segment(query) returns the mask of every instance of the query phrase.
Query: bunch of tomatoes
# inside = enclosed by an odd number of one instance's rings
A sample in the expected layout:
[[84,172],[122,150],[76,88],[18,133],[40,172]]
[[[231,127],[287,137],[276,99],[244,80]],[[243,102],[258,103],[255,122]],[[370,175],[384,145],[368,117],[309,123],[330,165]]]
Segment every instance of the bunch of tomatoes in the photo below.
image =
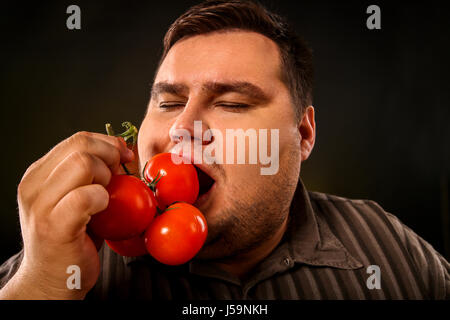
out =
[[110,197],[108,207],[103,211],[93,215],[88,225],[88,230],[96,237],[103,239],[112,250],[123,256],[133,257],[149,254],[159,262],[169,265],[179,265],[187,262],[195,256],[204,244],[207,234],[207,225],[205,217],[193,204],[197,199],[199,192],[199,180],[194,165],[187,163],[183,163],[182,159],[173,160],[177,155],[169,153],[160,153],[151,158],[144,167],[142,180],[132,175],[113,175],[110,182],[106,188]]

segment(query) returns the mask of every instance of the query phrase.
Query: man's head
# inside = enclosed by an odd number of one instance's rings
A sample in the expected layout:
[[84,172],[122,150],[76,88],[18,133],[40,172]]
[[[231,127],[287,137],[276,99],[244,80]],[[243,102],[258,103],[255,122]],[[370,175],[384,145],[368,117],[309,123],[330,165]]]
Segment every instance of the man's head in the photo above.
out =
[[[267,11],[261,6],[252,2],[232,1],[209,1],[192,8],[173,23],[165,37],[164,43],[165,49],[153,84],[151,97],[146,115],[140,129],[138,146],[141,166],[154,154],[169,151],[180,142],[177,130],[185,130],[191,134],[192,142],[202,139],[202,147],[206,148],[215,141],[214,134],[210,141],[203,141],[205,132],[212,128],[225,137],[227,129],[255,130],[261,136],[259,129],[279,130],[278,152],[279,170],[275,175],[261,175],[260,164],[249,164],[250,137],[246,137],[246,164],[229,164],[197,165],[201,169],[214,179],[215,183],[210,191],[202,201],[196,204],[206,217],[209,229],[207,243],[199,254],[201,258],[218,258],[231,257],[254,248],[278,231],[286,220],[291,200],[299,177],[301,161],[307,159],[314,145],[315,135],[314,110],[311,106],[312,92],[312,64],[310,50],[292,32],[281,18]],[[194,130],[195,120],[202,122],[201,133]],[[271,141],[269,137],[268,149],[271,150]],[[223,149],[228,144],[223,140]]]
[[159,65],[161,65],[172,46],[180,40],[188,37],[215,32],[223,32],[235,29],[240,30],[252,31],[263,35],[276,43],[279,51],[280,63],[280,77],[289,90],[298,120],[307,107],[312,105],[313,73],[312,51],[301,38],[297,35],[289,24],[280,16],[269,11],[257,2],[233,0],[213,0],[204,2],[192,8],[182,15],[171,25],[164,38],[164,49]]

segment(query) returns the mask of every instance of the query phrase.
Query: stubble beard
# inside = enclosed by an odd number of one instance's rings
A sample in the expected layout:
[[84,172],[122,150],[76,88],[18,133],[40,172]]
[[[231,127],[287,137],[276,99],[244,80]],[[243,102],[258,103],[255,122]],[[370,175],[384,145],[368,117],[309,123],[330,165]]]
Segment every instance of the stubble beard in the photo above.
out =
[[214,228],[210,228],[207,240],[201,251],[197,254],[197,258],[204,260],[231,259],[244,255],[259,246],[277,232],[288,217],[290,205],[298,182],[300,170],[300,157],[299,152],[292,150],[280,161],[280,171],[275,175],[267,177],[268,182],[256,186],[250,181],[244,184],[230,186],[230,190],[226,196],[222,211],[218,213],[218,221],[214,223]]

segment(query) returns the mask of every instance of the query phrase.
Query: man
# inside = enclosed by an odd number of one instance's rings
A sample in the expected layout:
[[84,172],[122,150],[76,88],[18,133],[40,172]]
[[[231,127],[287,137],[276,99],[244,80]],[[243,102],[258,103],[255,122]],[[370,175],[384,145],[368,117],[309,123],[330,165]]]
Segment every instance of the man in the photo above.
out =
[[[450,295],[450,264],[426,242],[374,202],[365,200],[352,200],[306,190],[300,179],[301,162],[308,158],[314,146],[316,129],[312,104],[312,55],[304,42],[295,35],[283,19],[253,2],[235,1],[210,1],[195,6],[176,20],[165,35],[163,55],[155,77],[148,109],[139,132],[137,158],[120,139],[94,133],[81,132],[63,141],[27,170],[18,188],[18,199],[24,249],[1,267],[2,288],[0,294],[3,299],[107,299],[111,298],[174,299],[448,299]],[[85,230],[91,216],[107,207],[108,197],[105,187],[113,174],[119,173],[120,164],[138,160],[141,167],[154,154],[170,151],[179,144],[192,144],[200,140],[202,149],[214,142],[203,137],[211,128],[224,135],[227,129],[264,129],[277,133],[279,170],[274,174],[261,175],[261,164],[216,163],[198,165],[216,182],[205,198],[196,204],[206,217],[209,231],[206,243],[195,259],[184,265],[171,267],[158,263],[150,257],[122,258],[104,245],[99,253]],[[80,289],[68,289],[66,268],[72,265],[79,266],[82,278]],[[195,129],[195,121],[201,121],[200,133]],[[189,133],[190,141],[180,136],[180,132]]]

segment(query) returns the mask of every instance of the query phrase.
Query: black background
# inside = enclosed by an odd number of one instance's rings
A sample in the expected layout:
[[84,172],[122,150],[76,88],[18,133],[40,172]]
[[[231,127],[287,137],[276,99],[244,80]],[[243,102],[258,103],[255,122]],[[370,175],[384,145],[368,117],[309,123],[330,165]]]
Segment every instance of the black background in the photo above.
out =
[[[316,74],[314,105],[316,109],[317,137],[314,153],[302,168],[303,181],[309,189],[354,198],[372,199],[397,216],[449,259],[450,255],[449,240],[449,207],[450,147],[448,78],[450,29],[444,2],[432,1],[421,2],[313,1],[262,1],[270,8],[288,17],[314,50]],[[27,167],[63,139],[80,130],[104,132],[104,122],[111,122],[118,128],[124,119],[140,125],[149,97],[149,90],[155,67],[160,55],[162,38],[169,25],[195,1],[43,1],[23,4],[19,2],[3,4],[0,17],[1,75],[0,95],[3,139],[1,167],[0,262],[19,250],[21,241],[16,198],[16,188]],[[72,4],[80,5],[82,30],[69,31],[66,27],[66,8]],[[381,30],[368,30],[366,26],[366,9],[372,3],[381,7]]]

